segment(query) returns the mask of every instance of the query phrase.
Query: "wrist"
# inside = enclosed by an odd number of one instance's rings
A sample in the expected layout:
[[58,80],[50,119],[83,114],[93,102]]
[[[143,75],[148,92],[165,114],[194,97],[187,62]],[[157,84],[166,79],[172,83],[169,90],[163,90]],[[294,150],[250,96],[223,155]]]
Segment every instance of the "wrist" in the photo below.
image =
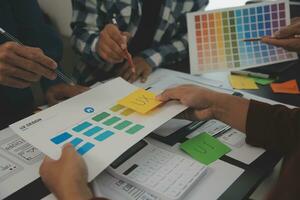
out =
[[211,100],[212,98],[211,103],[212,103],[211,108],[213,115],[214,119],[216,119],[222,121],[223,116],[224,116],[226,111],[225,106],[226,106],[226,102],[230,101],[230,99],[228,99],[228,95],[226,94],[214,92],[214,93],[210,94],[212,95]]
[[88,200],[93,198],[93,195],[90,189],[87,184],[83,184],[79,185],[73,186],[68,186],[68,189],[65,190],[61,196],[62,197],[58,196],[58,198],[60,200],[70,200],[68,199],[77,200]]

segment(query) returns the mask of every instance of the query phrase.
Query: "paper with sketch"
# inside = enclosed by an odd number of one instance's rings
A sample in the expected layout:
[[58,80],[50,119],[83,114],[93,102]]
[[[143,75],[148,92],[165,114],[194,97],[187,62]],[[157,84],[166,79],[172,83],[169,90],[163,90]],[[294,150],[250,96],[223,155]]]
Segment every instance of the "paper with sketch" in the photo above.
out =
[[88,180],[90,181],[106,168],[112,162],[130,147],[154,130],[187,108],[176,101],[168,102],[159,108],[151,111],[146,115],[142,115],[135,112],[123,112],[127,109],[120,106],[116,110],[116,102],[139,88],[132,85],[120,78],[117,78],[104,84],[98,86],[82,94],[58,104],[46,110],[29,117],[10,126],[15,132],[49,156],[55,159],[59,158],[61,153],[61,148],[65,143],[70,142],[84,158],[87,164],[88,170]]

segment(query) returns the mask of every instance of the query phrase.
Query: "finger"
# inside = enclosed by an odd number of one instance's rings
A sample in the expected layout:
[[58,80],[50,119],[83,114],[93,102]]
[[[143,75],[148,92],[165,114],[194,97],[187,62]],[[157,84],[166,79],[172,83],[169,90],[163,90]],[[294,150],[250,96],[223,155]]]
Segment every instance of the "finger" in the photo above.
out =
[[291,19],[291,24],[294,24],[300,22],[300,17],[296,17]]
[[166,90],[156,97],[157,99],[158,100],[164,102],[171,100],[180,100],[182,97],[182,95],[179,89],[178,88],[178,87],[169,89]]
[[127,48],[127,42],[126,37],[124,37],[120,31],[117,26],[113,25],[112,26],[108,25],[107,33],[109,34],[113,41],[114,40],[118,45],[119,46],[120,46],[122,50],[123,48],[123,50]]
[[148,70],[144,70],[142,73],[141,78],[141,82],[144,83],[146,82],[151,72],[151,71],[147,69]]
[[288,26],[274,33],[275,38],[280,39],[288,38],[293,36],[297,34],[300,34],[300,24],[292,24]]
[[10,77],[0,76],[0,83],[3,85],[10,87],[21,89],[29,87],[31,84],[31,83],[21,80]]
[[23,46],[19,46],[15,48],[15,52],[19,55],[42,65],[47,68],[51,70],[53,70],[57,68],[57,63],[52,59],[45,55],[41,49],[37,48]]
[[[47,78],[51,80],[54,80],[57,76],[55,72],[52,70],[56,68],[50,69],[32,59],[34,56],[30,56],[30,54],[22,52],[27,50],[22,47],[23,48],[21,48],[15,48],[15,53],[17,53],[13,55],[9,58],[10,62],[17,64],[15,65],[17,66],[31,72]],[[27,54],[27,58],[26,56]]]
[[129,66],[128,62],[125,62],[123,66],[120,68],[119,72],[119,76],[121,76],[121,77],[128,71],[129,67]]
[[71,157],[77,154],[76,150],[75,149],[72,145],[73,144],[68,143],[64,145],[62,151],[61,158],[59,159],[63,160]]
[[126,39],[125,37],[127,44],[130,39],[131,39],[132,35],[128,32],[122,32],[122,35],[126,37]]
[[18,68],[16,67],[14,67],[10,69],[10,76],[13,77],[29,82],[35,82],[39,81],[40,77],[39,75],[35,74],[32,73]]
[[278,46],[291,51],[297,50],[296,51],[300,49],[300,46],[299,39],[274,39],[271,38],[267,39],[262,39],[262,43],[263,42],[267,44]]
[[100,33],[101,40],[102,44],[104,44],[109,47],[110,47],[111,51],[113,51],[118,55],[123,58],[124,57],[124,53],[121,47],[118,43],[114,41],[109,33],[103,31],[103,32]]
[[100,50],[102,51],[108,56],[109,60],[113,62],[113,63],[117,63],[122,62],[124,58],[114,51],[113,51],[111,46],[113,45],[108,46],[110,45],[108,44],[109,45],[103,44],[101,45],[100,46]]
[[56,161],[47,156],[46,155],[40,167],[39,172],[39,173],[42,177],[43,178],[45,173],[47,173],[47,168],[52,168],[51,165]]
[[131,70],[128,69],[123,75],[122,78],[126,80],[127,81],[129,81],[131,74],[132,73]]

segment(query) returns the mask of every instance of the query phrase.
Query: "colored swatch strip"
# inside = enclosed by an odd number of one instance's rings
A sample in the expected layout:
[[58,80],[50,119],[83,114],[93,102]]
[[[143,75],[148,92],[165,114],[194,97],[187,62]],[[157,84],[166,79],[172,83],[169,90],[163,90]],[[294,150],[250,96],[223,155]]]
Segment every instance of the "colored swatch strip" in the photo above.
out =
[[[56,136],[51,139],[50,139],[54,144],[58,145],[64,143],[73,136],[69,133],[67,131]],[[82,145],[82,146],[78,148],[77,152],[82,155],[83,155],[92,149],[95,145],[89,142],[86,143]],[[69,142],[75,147],[76,147],[84,141],[80,138],[76,138]]]
[[282,27],[286,26],[289,19],[289,15],[287,15],[287,8],[288,4],[284,2],[275,2],[267,4],[261,4],[246,6],[241,8],[225,9],[223,11],[209,12],[201,14],[195,14],[194,18],[195,24],[195,29],[197,56],[198,66],[196,66],[198,71],[202,72],[207,71],[212,71],[220,69],[246,67],[263,65],[296,58],[296,54],[288,52],[280,48],[264,44],[259,41],[253,42],[244,42],[243,39],[256,38],[266,36],[270,36]]

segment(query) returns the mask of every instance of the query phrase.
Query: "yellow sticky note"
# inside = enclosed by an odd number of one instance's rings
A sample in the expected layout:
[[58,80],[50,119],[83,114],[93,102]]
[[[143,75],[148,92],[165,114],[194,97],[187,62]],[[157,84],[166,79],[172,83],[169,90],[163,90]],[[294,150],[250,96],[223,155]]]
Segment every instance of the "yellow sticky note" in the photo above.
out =
[[245,76],[231,75],[229,77],[230,83],[234,89],[258,89],[258,87],[253,79]]
[[130,94],[126,97],[118,101],[117,103],[121,105],[131,109],[139,113],[144,114],[145,114],[155,108],[163,102],[156,100],[156,95],[153,93],[143,89],[139,89]]

